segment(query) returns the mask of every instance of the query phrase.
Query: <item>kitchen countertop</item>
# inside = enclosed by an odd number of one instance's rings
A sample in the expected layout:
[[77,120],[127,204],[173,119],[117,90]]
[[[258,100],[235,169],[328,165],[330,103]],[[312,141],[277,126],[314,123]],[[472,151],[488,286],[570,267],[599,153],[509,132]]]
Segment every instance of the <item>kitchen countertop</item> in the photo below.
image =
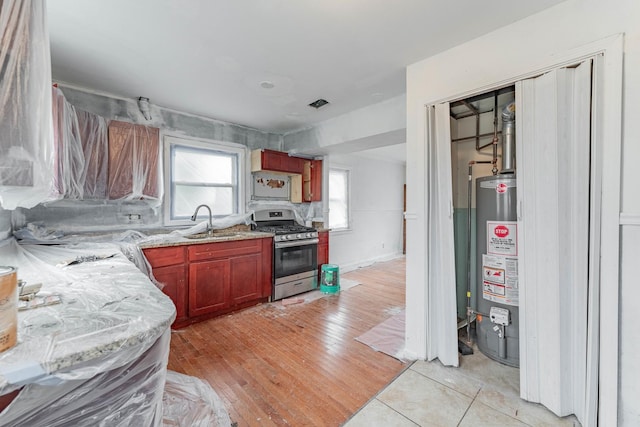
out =
[[254,239],[269,238],[274,236],[274,234],[254,231],[223,231],[217,232],[215,230],[211,236],[199,238],[190,238],[183,236],[170,234],[151,236],[143,241],[138,242],[138,246],[143,249],[165,247],[190,245],[210,243]]
[[[0,354],[0,396],[28,384],[74,379],[88,378],[133,360],[145,351],[169,328],[175,317],[175,305],[149,279],[122,254],[118,245],[107,243],[82,243],[67,245],[20,245],[11,238],[0,242],[0,258],[3,264],[17,266],[19,278],[30,284],[43,283],[40,294],[56,294],[61,296],[63,303],[18,312],[18,344]],[[62,264],[85,256],[85,261],[71,265]]]

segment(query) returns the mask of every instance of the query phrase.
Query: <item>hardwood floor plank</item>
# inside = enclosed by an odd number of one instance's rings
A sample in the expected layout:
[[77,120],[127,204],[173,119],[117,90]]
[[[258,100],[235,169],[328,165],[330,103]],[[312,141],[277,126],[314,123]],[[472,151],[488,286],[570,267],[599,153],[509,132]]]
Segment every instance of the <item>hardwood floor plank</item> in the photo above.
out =
[[339,426],[406,368],[406,364],[357,342],[355,338],[395,314],[405,306],[405,260],[401,258],[343,274],[343,278],[357,281],[362,284],[335,295],[327,295],[308,303],[284,306],[279,302],[264,304],[192,325],[172,333],[169,369],[207,380],[220,396],[232,420],[240,426]]

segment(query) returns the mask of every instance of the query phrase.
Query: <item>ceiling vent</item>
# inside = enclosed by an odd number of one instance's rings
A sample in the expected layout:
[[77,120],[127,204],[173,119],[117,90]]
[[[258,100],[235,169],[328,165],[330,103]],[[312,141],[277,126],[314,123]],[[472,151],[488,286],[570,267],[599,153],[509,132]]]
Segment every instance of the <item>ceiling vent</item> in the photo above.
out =
[[324,99],[319,99],[309,104],[309,106],[314,108],[317,109],[318,109],[329,103],[329,102]]

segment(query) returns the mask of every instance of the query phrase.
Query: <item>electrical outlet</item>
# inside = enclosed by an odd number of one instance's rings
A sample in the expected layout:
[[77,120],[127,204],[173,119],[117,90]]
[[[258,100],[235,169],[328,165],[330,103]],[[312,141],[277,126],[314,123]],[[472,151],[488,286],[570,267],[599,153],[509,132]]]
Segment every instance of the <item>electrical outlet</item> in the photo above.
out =
[[139,223],[142,221],[142,217],[141,214],[127,214],[127,218],[129,223]]

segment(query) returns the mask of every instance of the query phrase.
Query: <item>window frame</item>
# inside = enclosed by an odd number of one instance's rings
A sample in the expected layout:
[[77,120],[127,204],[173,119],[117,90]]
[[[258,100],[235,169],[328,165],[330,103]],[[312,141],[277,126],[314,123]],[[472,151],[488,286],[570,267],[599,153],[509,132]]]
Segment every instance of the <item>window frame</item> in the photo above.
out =
[[[328,178],[328,186],[327,197],[329,209],[328,222],[331,233],[340,233],[352,231],[352,215],[351,202],[352,198],[351,191],[351,168],[343,166],[330,165],[329,169]],[[331,174],[334,172],[344,173],[346,176],[346,203],[347,227],[333,228],[330,221],[331,213],[331,187],[330,183],[331,179]]]
[[[173,179],[173,153],[176,148],[198,151],[209,152],[213,154],[219,153],[236,156],[237,160],[235,167],[235,185],[230,186],[236,189],[234,196],[236,214],[245,214],[246,170],[247,148],[242,145],[214,140],[200,139],[168,134],[164,134],[162,139],[163,143],[163,172],[164,180],[163,224],[167,226],[196,225],[190,218],[179,218],[175,220],[172,216],[173,198],[175,183]],[[213,218],[219,218],[227,215],[214,215]],[[229,187],[228,185],[220,185],[219,187]],[[217,187],[217,185],[202,185]],[[200,212],[206,214],[206,210]]]

